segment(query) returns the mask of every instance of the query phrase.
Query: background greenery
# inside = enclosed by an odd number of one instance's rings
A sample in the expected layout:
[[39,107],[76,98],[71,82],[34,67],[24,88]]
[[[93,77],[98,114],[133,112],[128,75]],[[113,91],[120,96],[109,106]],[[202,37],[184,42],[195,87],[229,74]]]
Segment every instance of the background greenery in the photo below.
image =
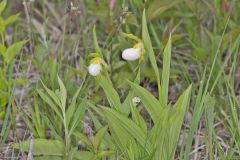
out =
[[[240,2],[236,0],[99,0],[76,0],[72,1],[62,0],[48,0],[23,1],[9,0],[5,9],[5,0],[0,4],[0,29],[1,39],[0,50],[1,54],[0,61],[0,117],[1,127],[0,140],[1,157],[25,159],[33,154],[36,159],[88,159],[145,159],[240,159],[239,93],[240,83],[239,52],[240,34]],[[126,62],[121,59],[121,52],[135,43],[124,36],[123,32],[135,35],[143,40],[146,52],[144,60],[140,65],[136,62]],[[98,79],[88,75],[87,70],[90,60],[89,55],[93,52],[101,52],[108,66],[108,70]],[[139,96],[143,102],[138,106],[130,103],[133,96]],[[178,104],[184,112],[174,111]],[[116,110],[117,106],[127,110],[123,111]],[[160,116],[155,114],[159,112],[164,113]],[[153,134],[162,136],[156,138]],[[158,124],[158,116],[161,117]],[[191,90],[187,87],[192,85]],[[169,111],[171,107],[175,108]]]

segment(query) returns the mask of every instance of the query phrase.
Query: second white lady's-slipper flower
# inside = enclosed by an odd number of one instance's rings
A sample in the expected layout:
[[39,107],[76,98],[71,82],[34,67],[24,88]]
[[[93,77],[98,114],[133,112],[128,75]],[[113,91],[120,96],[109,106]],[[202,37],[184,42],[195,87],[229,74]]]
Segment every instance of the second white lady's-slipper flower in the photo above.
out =
[[125,36],[136,41],[137,42],[132,48],[128,48],[123,51],[122,53],[122,57],[124,60],[131,61],[137,60],[139,59],[141,61],[143,57],[144,51],[144,49],[143,44],[141,39],[131,34],[128,34],[124,33],[124,37]]
[[122,58],[125,60],[132,61],[137,60],[141,57],[142,51],[142,43],[138,43],[134,45],[133,48],[129,48],[125,49],[122,53]]
[[95,76],[99,75],[100,74],[102,70],[102,66],[101,65],[102,61],[101,58],[95,57],[97,58],[93,58],[91,61],[90,65],[88,67],[88,71],[90,75]]

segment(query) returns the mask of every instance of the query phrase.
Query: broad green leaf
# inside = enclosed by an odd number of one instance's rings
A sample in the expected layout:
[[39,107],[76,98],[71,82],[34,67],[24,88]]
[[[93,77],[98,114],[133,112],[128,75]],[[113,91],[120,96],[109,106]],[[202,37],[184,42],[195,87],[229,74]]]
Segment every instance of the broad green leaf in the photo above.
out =
[[[143,132],[141,128],[135,124],[132,120],[128,119],[128,117],[127,117],[113,109],[105,107],[102,108],[105,117],[110,125],[109,127],[113,126],[114,125],[122,128],[125,130],[121,130],[124,132],[127,132],[131,138],[136,139],[136,140],[140,145],[142,147],[146,150],[147,153],[150,153],[151,151],[150,145],[148,141],[147,140],[147,135]],[[121,132],[120,130],[119,134],[121,134]]]
[[67,127],[69,125],[71,118],[74,118],[72,117],[76,109],[76,104],[77,98],[81,89],[81,87],[79,87],[79,88],[72,99],[71,103],[68,108],[67,110],[66,117]]
[[74,154],[74,158],[78,160],[93,160],[95,155],[94,153],[87,151],[79,151]]
[[[97,130],[98,130],[103,127],[103,126],[98,118],[96,118],[96,115],[90,110],[88,110],[91,118],[93,122],[96,129]],[[97,107],[93,105],[93,106],[90,107],[94,109]]]
[[139,112],[136,106],[131,102],[130,101],[130,105],[129,103],[131,110],[132,118],[135,123],[139,126],[140,126],[143,131],[143,132],[147,133],[147,127],[146,123],[144,119]]
[[101,76],[100,76],[98,80],[98,81],[100,85],[104,91],[110,104],[110,106],[120,111],[122,111],[123,110],[121,105],[120,98],[117,92],[113,87],[111,83],[105,78],[107,77]]
[[96,157],[100,158],[107,157],[111,156],[115,154],[115,151],[102,151],[96,155],[98,156]]
[[51,99],[52,98],[50,98],[40,90],[37,90],[40,96],[53,110],[54,111],[55,111],[59,118],[62,119],[64,118],[62,116],[61,113],[57,107],[53,102]]
[[91,142],[86,135],[85,135],[81,133],[73,133],[73,135],[83,142],[83,143],[89,147],[92,147],[92,143]]
[[151,40],[149,34],[147,24],[145,12],[145,10],[143,11],[142,22],[142,38],[146,52],[149,55],[147,55],[149,58],[151,63],[151,67],[152,66],[155,73],[156,78],[157,78],[158,89],[159,95],[159,100],[162,105],[161,89],[160,82],[160,77],[158,68],[157,63],[154,52],[152,46]]
[[143,103],[151,117],[154,123],[156,123],[158,121],[160,113],[162,112],[162,107],[158,100],[148,91],[144,88],[131,82],[129,82],[133,91],[135,94],[136,95],[140,98],[142,103]]
[[5,8],[7,4],[7,0],[3,0],[0,4],[0,15],[1,15]]
[[161,89],[162,95],[161,93],[163,102],[162,104],[164,108],[165,107],[167,106],[168,98],[168,91],[169,83],[170,69],[171,53],[171,34],[168,41],[168,42],[164,50],[163,55],[163,67],[161,83],[162,88]]
[[[59,156],[63,156],[64,154],[64,144],[60,141],[56,140],[38,139],[34,139],[32,149],[32,153],[35,155],[46,155]],[[28,152],[29,150],[29,145],[30,145],[29,141],[24,141],[20,143],[16,143],[12,146],[16,149],[21,149],[23,151]]]
[[17,20],[20,15],[20,13],[16,13],[18,14],[15,14],[9,17],[5,20],[5,26],[9,26],[8,25],[13,23]]
[[93,144],[94,148],[98,149],[101,143],[106,132],[107,132],[108,126],[104,126],[106,127],[101,128],[94,137],[93,142]]
[[176,149],[179,136],[184,119],[184,117],[186,113],[188,108],[189,108],[189,104],[191,92],[191,89],[192,85],[190,85],[187,89],[179,98],[173,107],[173,110],[171,114],[170,121],[170,128],[169,141],[170,146],[169,148],[171,155],[169,155],[169,158],[172,159],[174,158],[175,151]]
[[0,53],[3,54],[5,53],[7,48],[4,46],[6,45],[0,44]]
[[5,28],[6,28],[4,19],[0,17],[0,34],[3,34],[5,32]]
[[38,157],[34,157],[34,160],[63,160],[63,157],[55,156],[42,156]]
[[169,131],[170,129],[169,122],[170,106],[165,106],[162,111],[159,115],[159,119],[158,120],[154,125],[149,134],[149,139],[151,140],[151,144],[153,149],[151,155],[156,159],[160,157],[162,158],[160,159],[167,159],[167,154],[168,156],[167,150],[168,152],[168,147],[169,143],[164,143],[167,142],[168,142],[169,136]]
[[136,159],[135,156],[136,155],[135,150],[137,147],[135,149],[135,145],[137,144],[133,143],[136,141],[130,141],[127,147],[127,152],[129,159],[130,160],[135,160]]
[[[132,98],[135,97],[133,91],[130,89],[128,94],[125,99],[122,105],[124,112],[124,113],[129,114],[131,109],[129,104],[132,103]],[[138,73],[134,81],[135,84],[140,84],[141,79],[140,76],[140,70],[139,68]]]
[[[114,145],[112,140],[112,136],[107,132],[106,132],[105,136],[104,136],[102,144],[108,148],[114,148]],[[88,111],[93,122],[96,130],[98,130],[104,126],[100,123],[100,122],[98,118],[96,118],[96,114],[95,116],[91,111],[92,110],[88,110]]]
[[24,44],[28,43],[27,42],[26,40],[22,40],[24,41],[17,42],[13,44],[7,48],[6,53],[3,54],[4,60],[7,64],[9,64],[21,50]]
[[[123,154],[126,150],[126,146],[128,141],[130,137],[128,133],[124,130],[124,128],[113,123],[109,122],[108,125],[111,132],[111,134],[108,134],[107,132],[107,137],[106,142],[110,144],[109,142],[113,142],[117,149],[118,148]],[[90,111],[90,115],[94,123],[98,128],[102,127],[102,126],[98,119]],[[101,117],[103,117],[105,116],[104,112],[100,108],[93,105],[91,105],[91,108],[95,110]],[[112,141],[110,139],[111,137]]]
[[79,124],[83,124],[84,118],[85,113],[88,106],[86,102],[87,102],[87,98],[84,98],[81,102],[77,107],[77,109],[74,114],[71,122],[69,133],[70,136],[72,133],[78,125]]
[[42,84],[44,88],[47,92],[48,94],[57,105],[62,109],[62,107],[60,106],[62,106],[59,98],[58,95],[44,85],[43,81]]
[[[51,134],[56,140],[58,140],[62,141],[63,137],[62,139],[61,130],[62,127],[60,128],[59,124],[62,125],[62,123],[59,123],[58,124],[59,120],[57,118],[59,117],[53,116],[50,117],[44,116],[42,118],[46,125],[47,123],[49,128],[50,128]],[[58,123],[57,126],[55,123]]]

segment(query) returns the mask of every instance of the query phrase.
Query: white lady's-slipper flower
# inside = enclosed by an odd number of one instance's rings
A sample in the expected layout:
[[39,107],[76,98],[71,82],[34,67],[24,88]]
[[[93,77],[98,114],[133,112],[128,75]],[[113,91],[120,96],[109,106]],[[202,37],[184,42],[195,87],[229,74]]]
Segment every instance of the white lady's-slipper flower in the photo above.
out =
[[141,57],[142,51],[142,43],[138,43],[134,45],[133,48],[129,48],[125,49],[122,53],[122,57],[124,60],[131,61],[137,60]]
[[99,58],[94,58],[91,62],[91,63],[88,67],[88,71],[90,75],[95,76],[97,76],[99,73],[100,75],[100,73],[102,69],[101,63],[101,59]]

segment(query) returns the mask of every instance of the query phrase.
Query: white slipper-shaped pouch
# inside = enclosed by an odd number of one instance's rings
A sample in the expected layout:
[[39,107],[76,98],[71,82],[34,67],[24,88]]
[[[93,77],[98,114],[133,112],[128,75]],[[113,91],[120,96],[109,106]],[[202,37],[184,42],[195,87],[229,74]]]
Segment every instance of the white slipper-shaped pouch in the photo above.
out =
[[139,47],[137,48],[129,48],[125,49],[122,53],[122,57],[124,60],[131,61],[138,60],[140,58],[141,54],[141,48]]
[[88,71],[90,75],[95,76],[99,75],[101,72],[102,68],[101,63],[101,59],[99,58],[94,58],[91,63],[88,67]]

